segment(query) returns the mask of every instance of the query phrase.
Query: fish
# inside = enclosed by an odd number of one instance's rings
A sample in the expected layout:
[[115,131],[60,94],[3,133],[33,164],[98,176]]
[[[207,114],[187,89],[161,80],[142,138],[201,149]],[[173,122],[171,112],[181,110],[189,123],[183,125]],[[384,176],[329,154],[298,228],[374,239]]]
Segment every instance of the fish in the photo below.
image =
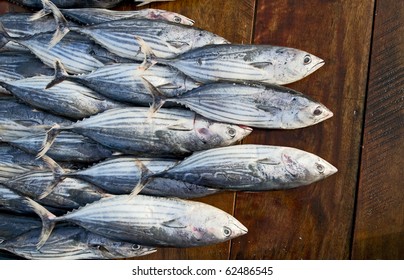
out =
[[0,240],[7,240],[12,239],[22,234],[34,229],[41,229],[41,223],[39,219],[32,217],[22,215],[18,215],[6,213],[0,213]]
[[145,83],[155,102],[150,106],[153,113],[157,111],[166,101],[176,102],[209,119],[217,121],[248,126],[250,127],[270,129],[296,129],[314,125],[327,119],[332,117],[333,113],[324,105],[301,93],[292,89],[276,85],[267,86],[230,83],[214,83],[201,86],[185,93],[174,97],[168,98],[150,83],[146,79]]
[[283,46],[239,44],[226,44],[208,45],[190,50],[171,58],[164,57],[150,44],[140,36],[135,36],[141,50],[146,56],[142,68],[144,70],[157,63],[171,66],[179,70],[193,79],[201,83],[224,82],[239,82],[260,83],[269,85],[274,84],[283,85],[292,83],[302,79],[313,73],[325,64],[324,60],[314,55],[302,50]]
[[44,5],[45,9],[51,10],[56,21],[58,28],[53,38],[50,43],[52,46],[56,44],[70,31],[74,31],[87,36],[111,52],[125,58],[142,61],[144,59],[138,44],[133,40],[134,36],[141,36],[156,52],[159,57],[172,57],[190,50],[210,44],[225,44],[230,42],[225,39],[208,31],[193,27],[166,21],[143,19],[127,19],[111,21],[77,28],[69,25],[60,10],[51,3],[45,0]]
[[54,125],[47,133],[47,137],[44,141],[44,146],[38,157],[43,156],[51,146],[54,140],[61,131],[68,130],[88,137],[112,150],[128,154],[167,155],[171,156],[189,154],[194,151],[209,149],[214,147],[231,145],[241,140],[251,133],[252,129],[245,126],[239,126],[230,124],[211,121],[185,109],[161,109],[150,118],[148,107],[131,107],[120,109],[112,109],[77,122],[69,126]]
[[213,188],[219,188],[224,190],[245,191],[257,191],[284,190],[298,187],[308,185],[328,177],[337,172],[337,168],[318,156],[308,152],[290,147],[246,144],[234,146],[218,148],[197,152],[178,163],[178,164],[159,173],[148,175],[149,178],[156,177],[169,178],[192,183]]
[[[52,0],[53,3],[57,6],[63,8],[80,8],[84,7],[101,8],[111,8],[123,1],[121,0],[85,0],[87,1],[79,0]],[[38,0],[8,0],[9,2],[32,8],[40,8],[43,6],[42,3],[44,1]]]
[[76,224],[94,233],[110,238],[147,246],[170,247],[190,247],[210,245],[229,240],[247,233],[247,228],[229,214],[213,206],[199,202],[178,199],[137,195],[132,197],[125,195],[119,195],[109,198],[102,199],[61,216],[57,217],[36,203],[31,206],[46,222],[37,246],[41,248],[46,241],[55,224],[62,221]]
[[119,20],[129,18],[143,18],[157,20],[164,20],[181,24],[188,25],[193,25],[195,20],[188,18],[183,15],[169,11],[158,9],[146,9],[130,11],[121,11],[104,9],[96,8],[81,8],[79,9],[59,9],[65,17],[81,24],[88,25],[92,25],[114,20]]
[[154,67],[145,73],[138,70],[140,63],[126,63],[109,65],[99,68],[88,74],[73,75],[69,75],[61,62],[56,62],[55,69],[55,74],[54,79],[45,87],[48,89],[59,83],[67,80],[73,82],[81,84],[86,87],[91,89],[108,98],[122,102],[126,102],[138,105],[147,106],[153,101],[152,96],[148,93],[148,89],[145,85],[142,78],[146,77],[152,84],[167,96],[177,96],[200,85],[180,72],[165,66],[160,66]]
[[126,242],[118,241],[103,237],[89,232],[82,228],[75,226],[66,225],[56,227],[46,243],[39,251],[35,245],[41,233],[41,229],[34,229],[10,240],[1,240],[0,245],[0,249],[6,250],[26,259],[37,260],[66,260],[95,259],[104,260],[113,259],[130,258],[142,256],[156,252],[156,248]]
[[66,117],[72,119],[81,119],[112,108],[121,108],[127,106],[125,105],[108,99],[85,87],[72,82],[67,81],[59,84],[51,89],[45,89],[46,85],[53,79],[51,76],[37,76],[33,77],[12,81],[0,81],[0,85],[4,87],[15,96],[31,106],[35,108],[44,110],[54,114]]
[[[64,173],[61,176],[68,178],[75,178],[84,180],[95,185],[109,193],[118,195],[131,193],[141,179],[142,171],[137,162],[140,161],[149,169],[153,172],[159,172],[173,166],[178,163],[178,159],[160,158],[140,158],[129,156],[118,156],[106,160],[84,169],[80,170],[73,170],[69,172],[61,172],[62,168],[58,166],[55,168],[60,171],[56,174]],[[196,185],[191,183],[178,181],[164,178],[157,178],[143,188],[141,193],[146,195],[165,196],[182,198],[186,199],[207,196],[219,192],[219,190]]]

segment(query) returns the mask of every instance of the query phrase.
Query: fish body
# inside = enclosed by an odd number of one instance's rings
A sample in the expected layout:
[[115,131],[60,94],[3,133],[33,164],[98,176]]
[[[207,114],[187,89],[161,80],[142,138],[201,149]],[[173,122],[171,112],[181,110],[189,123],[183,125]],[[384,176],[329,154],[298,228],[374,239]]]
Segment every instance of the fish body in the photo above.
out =
[[242,139],[251,133],[252,129],[248,127],[244,127],[223,123],[213,122],[198,115],[188,110],[180,109],[161,109],[150,118],[149,108],[135,107],[120,109],[112,109],[65,127],[56,126],[54,129],[48,132],[48,138],[41,155],[45,153],[58,133],[63,130],[70,130],[88,137],[114,150],[129,154],[178,155],[188,154],[194,151],[209,149],[214,147],[231,145]]
[[[332,117],[333,113],[322,104],[294,90],[276,85],[266,86],[252,86],[243,84],[225,83],[213,83],[196,88],[184,94],[171,98],[163,98],[166,100],[178,103],[207,118],[212,120],[237,124],[260,128],[285,129],[292,129],[301,128],[313,125]],[[149,87],[156,97],[161,96],[157,89]]]
[[157,61],[174,67],[197,81],[204,83],[208,83],[220,81],[241,82],[257,82],[265,84],[288,84],[299,80],[307,76],[317,70],[324,64],[323,60],[313,55],[301,50],[279,46],[263,45],[242,45],[232,44],[208,45],[185,52],[172,59],[165,59],[144,39],[154,53]]
[[[72,178],[78,178],[89,182],[105,190],[109,193],[116,194],[129,194],[141,179],[142,171],[136,161],[141,161],[152,173],[160,172],[177,164],[178,160],[174,159],[154,158],[141,158],[125,156],[108,159],[85,169],[66,173],[65,176]],[[189,198],[200,197],[218,192],[218,190],[207,188],[190,183],[163,178],[157,178],[145,186],[141,193],[148,195],[166,196],[184,198]]]
[[251,191],[259,191],[288,189],[311,184],[327,177],[337,172],[337,169],[329,163],[315,155],[295,148],[276,146],[254,145],[238,145],[238,146],[218,148],[196,153],[182,161],[174,167],[163,172],[159,176],[193,183],[214,188],[220,188],[228,190]]
[[[172,198],[155,197],[140,195],[129,197],[125,195],[121,195],[100,200],[60,217],[56,217],[46,212],[42,214],[47,221],[48,226],[60,221],[67,221],[79,225],[92,232],[111,238],[143,245],[152,246],[190,247],[208,245],[226,241],[244,234],[248,231],[242,224],[229,214],[217,208],[203,203]],[[39,244],[45,244],[47,234],[43,234]]]
[[[121,0],[67,0],[52,0],[52,1],[57,7],[64,8],[79,8],[83,7],[102,8],[110,8],[115,6],[121,2],[123,1]],[[7,0],[10,2],[18,4],[24,6],[32,8],[42,8],[43,6],[41,0]]]
[[123,63],[104,66],[90,73],[72,76],[67,74],[62,64],[55,68],[59,71],[55,74],[55,79],[52,85],[67,80],[81,84],[111,99],[119,101],[132,103],[140,105],[147,106],[153,102],[152,97],[144,83],[143,77],[147,79],[166,96],[174,97],[199,86],[199,84],[178,71],[166,66],[157,66],[150,69],[150,71],[144,72],[138,69],[140,63]]
[[38,219],[31,217],[26,216],[9,214],[0,212],[0,240],[7,240],[12,239],[22,234],[34,229],[41,228],[41,223]]
[[68,18],[80,23],[81,24],[92,25],[114,20],[131,19],[141,19],[164,20],[169,21],[186,25],[193,25],[194,21],[180,14],[168,11],[157,9],[146,9],[130,11],[121,11],[104,9],[96,8],[82,8],[80,9],[60,9],[63,15]]
[[13,239],[4,241],[0,244],[0,248],[8,251],[27,259],[57,259],[64,260],[87,259],[113,259],[137,257],[156,252],[155,248],[109,239],[89,232],[79,227],[71,226],[57,226],[49,238],[47,243],[38,250],[36,244],[41,233],[40,229],[34,229]]
[[108,100],[89,89],[80,85],[67,81],[47,90],[46,86],[52,79],[52,77],[46,76],[37,76],[29,78],[13,81],[0,82],[0,84],[15,96],[32,106],[32,107],[45,110],[55,114],[74,119],[81,119],[112,108],[123,107],[123,104]]
[[[53,171],[32,171],[12,178],[4,183],[8,188],[33,199],[42,205],[66,209],[70,209],[78,208],[87,204],[109,196],[108,194],[98,188],[87,182],[72,178],[67,178],[61,181],[57,180],[52,172]],[[50,189],[48,194],[47,193],[49,188],[52,184],[56,184],[51,191]],[[45,192],[47,195],[42,198],[42,197]]]

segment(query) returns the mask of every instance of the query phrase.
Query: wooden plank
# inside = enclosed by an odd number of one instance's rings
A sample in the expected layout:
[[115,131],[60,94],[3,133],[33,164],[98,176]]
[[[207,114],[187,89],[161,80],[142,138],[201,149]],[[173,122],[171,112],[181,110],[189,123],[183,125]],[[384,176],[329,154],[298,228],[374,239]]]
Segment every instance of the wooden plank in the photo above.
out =
[[298,82],[288,86],[311,96],[324,104],[334,112],[334,118],[311,127],[292,131],[257,130],[248,139],[248,143],[270,144],[296,147],[318,155],[336,166],[340,172],[325,180],[296,190],[259,193],[243,193],[237,194],[235,214],[237,218],[249,228],[248,234],[232,242],[231,259],[349,259],[355,196],[360,149],[364,99],[365,95],[374,1],[330,1],[312,0],[306,1],[258,0],[254,42],[258,44],[266,44],[281,45],[305,50],[326,60],[326,64],[315,73]]
[[387,0],[385,1],[377,1],[369,79],[368,92],[366,107],[365,123],[359,186],[357,210],[354,239],[352,251],[352,259],[404,259],[404,197],[402,172],[404,163],[404,113],[403,109],[404,93],[403,87],[404,81],[404,19],[404,1]]

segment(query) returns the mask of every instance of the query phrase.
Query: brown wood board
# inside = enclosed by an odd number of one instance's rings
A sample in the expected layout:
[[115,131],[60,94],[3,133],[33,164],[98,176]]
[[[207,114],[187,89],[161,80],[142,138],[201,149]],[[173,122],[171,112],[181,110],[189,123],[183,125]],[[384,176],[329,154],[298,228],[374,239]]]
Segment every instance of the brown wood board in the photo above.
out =
[[366,110],[362,156],[354,237],[352,252],[352,259],[404,259],[404,193],[403,186],[404,144],[404,113],[403,109],[404,93],[404,19],[404,1],[385,0],[387,1],[377,1],[375,19]]
[[302,1],[268,1],[258,0],[255,27],[254,43],[280,45],[301,49],[317,55],[325,60],[326,64],[313,74],[298,82],[288,86],[304,93],[323,103],[334,112],[334,117],[312,127],[290,131],[274,131],[255,130],[246,142],[251,143],[290,146],[314,153],[325,159],[338,168],[339,172],[331,177],[312,185],[293,190],[261,193],[237,193],[235,216],[249,228],[249,233],[232,242],[231,259],[349,259],[355,196],[360,150],[364,97],[365,97],[373,10],[373,1],[322,1],[318,0]]

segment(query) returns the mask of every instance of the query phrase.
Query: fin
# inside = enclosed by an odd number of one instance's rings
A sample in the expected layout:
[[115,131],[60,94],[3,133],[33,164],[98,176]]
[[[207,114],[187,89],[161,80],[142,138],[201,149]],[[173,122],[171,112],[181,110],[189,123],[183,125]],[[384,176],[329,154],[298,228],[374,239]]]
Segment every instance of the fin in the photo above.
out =
[[44,13],[52,13],[56,22],[57,28],[49,44],[48,48],[52,48],[55,45],[70,31],[68,27],[68,23],[61,12],[56,6],[55,4],[48,0],[41,0],[43,6],[45,11]]
[[37,155],[37,159],[43,157],[49,149],[55,140],[56,138],[60,133],[63,130],[70,129],[68,128],[61,128],[59,124],[55,124],[46,132],[46,136],[44,140],[41,148],[38,154]]
[[56,60],[54,68],[55,68],[55,72],[54,79],[46,85],[46,89],[48,89],[54,86],[55,85],[60,83],[67,79],[69,76],[64,67],[62,63],[58,60]]
[[131,198],[137,195],[153,178],[153,177],[155,174],[148,169],[141,161],[136,159],[135,162],[135,163],[138,167],[140,170],[140,178],[138,183],[132,191],[129,196]]
[[268,66],[271,65],[272,65],[272,63],[267,61],[268,62],[255,62],[248,64],[256,68],[263,69]]
[[144,55],[144,60],[140,66],[138,68],[139,70],[143,70],[144,71],[151,67],[155,64],[157,63],[156,57],[153,51],[149,45],[139,36],[135,36],[135,38],[139,44],[140,50]]
[[189,43],[181,41],[166,41],[168,44],[176,49],[182,49],[184,47],[189,46]]
[[191,126],[189,126],[189,122],[183,121],[184,122],[179,121],[177,123],[167,127],[167,129],[171,130],[182,131],[189,131],[193,129],[193,127]]
[[168,221],[162,222],[162,225],[166,227],[173,228],[186,228],[187,226],[180,222],[178,218],[174,219]]
[[52,11],[49,7],[48,2],[50,1],[47,1],[41,0],[43,8],[43,9],[33,14],[29,19],[29,21],[34,21],[46,16],[52,13]]
[[38,250],[45,244],[51,233],[55,225],[55,221],[53,219],[57,217],[54,215],[41,205],[38,203],[27,197],[23,197],[27,202],[29,207],[41,218],[42,222],[42,229],[39,241],[37,244],[37,248]]
[[48,187],[39,195],[38,199],[42,199],[49,195],[58,184],[66,178],[62,176],[66,173],[65,172],[62,167],[59,166],[54,160],[49,157],[45,155],[41,158],[48,166],[52,171],[54,175],[54,179]]
[[5,29],[2,23],[0,21],[0,49],[4,47],[10,40],[10,36],[9,35]]
[[255,107],[258,109],[263,111],[268,112],[272,115],[276,115],[280,113],[283,110],[280,108],[275,106],[260,104],[259,104]]
[[143,83],[148,90],[150,94],[151,94],[153,98],[153,102],[150,108],[148,118],[152,117],[154,114],[156,112],[163,106],[166,101],[167,98],[153,85],[148,81],[145,77],[141,76],[142,80]]
[[256,160],[256,162],[263,164],[272,165],[279,165],[280,163],[279,161],[275,161],[267,157],[265,158],[261,158]]

